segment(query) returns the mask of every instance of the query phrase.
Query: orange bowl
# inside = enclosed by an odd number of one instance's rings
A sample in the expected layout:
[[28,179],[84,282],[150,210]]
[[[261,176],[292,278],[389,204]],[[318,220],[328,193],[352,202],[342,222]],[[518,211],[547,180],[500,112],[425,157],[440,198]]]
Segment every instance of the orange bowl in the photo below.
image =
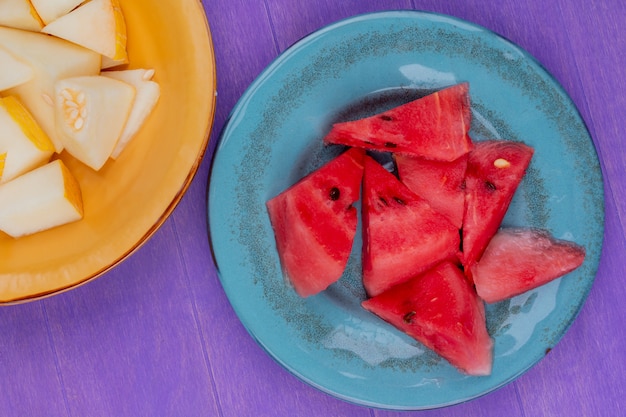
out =
[[159,102],[141,130],[116,160],[110,160],[97,173],[65,153],[60,155],[79,182],[83,195],[85,214],[82,220],[32,235],[14,239],[0,232],[0,303],[8,304],[36,299],[70,289],[95,278],[117,265],[143,244],[158,229],[180,200],[198,169],[207,147],[214,116],[216,80],[214,54],[209,27],[200,1],[158,0],[120,0],[127,27],[129,63],[126,68],[155,68],[154,80],[162,87]]

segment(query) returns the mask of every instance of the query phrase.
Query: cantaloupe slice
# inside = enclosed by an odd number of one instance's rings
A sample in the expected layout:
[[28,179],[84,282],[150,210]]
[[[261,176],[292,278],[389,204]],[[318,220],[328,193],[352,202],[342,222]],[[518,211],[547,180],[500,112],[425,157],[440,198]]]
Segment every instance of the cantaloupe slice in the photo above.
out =
[[35,168],[48,162],[55,149],[53,144],[31,115],[13,95],[5,98],[0,98],[0,142],[0,149],[5,155],[3,171],[0,175],[0,184],[8,181]]
[[132,70],[110,71],[102,72],[102,75],[125,82],[133,86],[136,90],[136,94],[133,106],[127,122],[118,142],[111,155],[113,159],[118,158],[120,154],[127,145],[140,129],[154,108],[160,96],[160,88],[158,83],[152,81],[154,70],[148,69],[130,69]]
[[0,230],[15,238],[79,220],[83,217],[83,206],[80,185],[59,158],[45,165],[35,169],[0,186]]
[[118,0],[91,0],[43,27],[42,32],[47,33],[72,42],[97,52],[115,61],[123,60],[127,56],[126,45],[126,27],[123,15]]
[[0,47],[0,91],[8,89],[24,83],[33,78],[34,72],[31,66],[16,57],[3,47]]
[[0,0],[0,25],[15,28],[32,31],[40,31],[44,24],[37,12],[29,0]]
[[30,0],[33,6],[44,24],[47,24],[68,13],[82,3],[85,0]]
[[33,78],[29,81],[6,91],[4,95],[14,95],[18,97],[53,142],[58,153],[64,148],[57,136],[55,127],[53,106],[54,86],[57,80],[75,76],[100,74],[101,56],[97,53],[64,40],[43,34],[3,27],[0,27],[0,46],[19,59],[31,66],[34,72]]
[[67,152],[94,170],[99,170],[110,156],[121,135],[132,108],[135,95],[135,88],[127,83],[107,77],[98,75],[63,79],[57,82],[55,89],[55,118],[59,135]]

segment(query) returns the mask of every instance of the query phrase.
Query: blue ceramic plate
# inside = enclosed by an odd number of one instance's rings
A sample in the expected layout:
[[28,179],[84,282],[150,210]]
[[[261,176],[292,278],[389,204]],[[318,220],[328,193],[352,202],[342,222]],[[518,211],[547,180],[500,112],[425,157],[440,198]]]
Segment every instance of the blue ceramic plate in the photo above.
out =
[[[330,25],[299,41],[274,61],[248,89],[234,109],[220,140],[213,164],[208,198],[210,239],[224,289],[241,321],[262,347],[290,372],[317,388],[347,401],[374,407],[409,410],[435,408],[470,400],[508,383],[537,363],[559,340],[575,318],[592,285],[600,257],[604,217],[602,177],[594,145],[574,104],[555,80],[525,51],[482,27],[442,15],[405,11],[362,15]],[[578,270],[543,287],[487,308],[488,329],[495,341],[493,374],[488,377],[465,377],[437,355],[359,307],[365,296],[360,280],[360,233],[344,277],[324,292],[307,299],[299,298],[283,279],[265,202],[338,153],[338,147],[324,147],[321,141],[333,122],[368,115],[451,84],[469,81],[473,116],[472,135],[474,139],[500,138],[521,141],[535,147],[535,156],[505,218],[505,225],[545,227],[554,235],[586,246],[587,260]]]

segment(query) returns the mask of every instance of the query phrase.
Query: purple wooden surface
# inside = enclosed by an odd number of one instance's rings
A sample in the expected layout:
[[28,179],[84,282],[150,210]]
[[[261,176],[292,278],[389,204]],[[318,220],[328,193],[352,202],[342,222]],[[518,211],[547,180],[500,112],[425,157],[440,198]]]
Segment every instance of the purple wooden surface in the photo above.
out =
[[[622,0],[396,0],[383,2],[372,0],[203,0],[215,44],[218,78],[218,101],[212,142],[193,184],[174,213],[148,243],[117,268],[96,281],[64,294],[32,303],[0,308],[0,416],[273,416],[450,416],[510,416],[626,416],[626,317],[623,255],[626,251],[626,171],[623,121],[626,117],[626,33],[623,29],[626,5]],[[221,128],[240,95],[269,62],[292,43],[321,26],[355,14],[379,10],[408,8],[435,11],[456,16],[489,28],[527,49],[562,83],[580,109],[597,146],[605,177],[606,205],[606,232],[602,258],[595,284],[582,311],[560,343],[540,363],[516,381],[482,398],[446,409],[406,413],[370,409],[337,400],[297,380],[264,353],[239,322],[223,292],[211,258],[206,230],[206,190],[210,161]]]

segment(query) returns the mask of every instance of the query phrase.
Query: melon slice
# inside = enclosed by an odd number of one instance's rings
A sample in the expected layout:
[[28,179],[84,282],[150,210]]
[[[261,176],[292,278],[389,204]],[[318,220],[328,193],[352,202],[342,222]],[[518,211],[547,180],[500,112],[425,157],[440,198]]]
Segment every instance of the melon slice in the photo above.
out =
[[525,144],[517,142],[497,140],[477,142],[469,156],[466,177],[465,211],[463,225],[463,251],[462,260],[471,281],[471,266],[479,259],[490,240],[499,228],[514,195],[530,163],[534,150]]
[[126,56],[117,60],[112,59],[104,55],[102,55],[102,59],[101,68],[103,70],[110,69],[124,65],[129,63],[129,61],[128,56]]
[[91,0],[48,24],[42,28],[42,32],[50,34],[82,46],[114,60],[125,59],[127,55],[126,46],[126,28],[124,18],[118,0]]
[[352,205],[358,200],[363,169],[363,151],[353,148],[340,155],[267,202],[269,217],[275,234],[276,244],[283,271],[297,293],[303,297],[312,296],[324,290],[342,276],[348,261],[357,227],[357,211]]
[[54,152],[54,146],[50,140],[30,114],[14,96],[0,98],[0,145],[0,150],[5,154],[3,171],[0,175],[0,184],[8,181],[47,162]]
[[0,3],[0,25],[14,28],[38,32],[43,26],[43,22],[29,0],[2,0]]
[[60,39],[42,34],[8,28],[0,27],[0,46],[22,61],[28,64],[34,70],[34,75],[31,80],[6,91],[6,95],[16,95],[53,142],[58,153],[62,150],[62,144],[57,137],[53,109],[54,86],[57,80],[80,75],[94,75],[100,72],[101,56],[94,52]]
[[0,46],[0,72],[0,91],[6,90],[24,83],[32,79],[34,75],[34,72],[31,66],[16,57],[7,50]]
[[7,152],[0,152],[0,179],[2,178],[4,170],[5,163],[7,155]]
[[86,0],[30,0],[33,6],[44,24],[47,24],[68,13]]
[[399,155],[394,156],[400,180],[410,189],[424,199],[436,210],[448,218],[450,222],[460,229],[462,228],[465,200],[465,175],[467,164],[467,154],[466,154],[451,162],[431,160],[418,157]]
[[0,230],[15,238],[34,233],[82,219],[83,215],[82,199],[79,184],[61,161],[59,159],[33,170],[0,186]]
[[324,143],[334,143],[396,153],[446,161],[452,161],[467,153],[471,148],[472,144],[468,134],[470,128],[471,114],[468,83],[462,83],[447,88],[373,116],[357,120],[334,124],[328,135],[324,139]]
[[110,156],[123,130],[132,108],[135,95],[134,87],[124,82],[100,75],[69,78],[57,82],[55,89],[55,115],[58,131],[65,150],[80,161],[95,170],[99,170]]
[[377,296],[361,302],[363,307],[423,344],[441,356],[464,373],[476,376],[485,376],[491,373],[493,358],[493,342],[487,331],[484,305],[457,266],[450,262],[443,262],[413,278],[388,290]]
[[131,69],[133,70],[111,71],[102,72],[102,75],[125,82],[133,86],[136,90],[136,94],[132,110],[129,116],[128,120],[116,146],[111,155],[113,159],[118,158],[120,154],[143,125],[145,121],[156,105],[160,95],[160,88],[158,84],[151,80],[154,74],[154,70],[142,69]]
[[479,296],[487,303],[495,303],[536,288],[562,276],[576,269],[583,263],[586,249],[572,242],[554,238],[546,230],[517,228],[507,228],[499,230],[491,240],[480,260],[471,267],[472,276]]
[[363,284],[369,296],[375,296],[392,287],[422,272],[445,259],[454,259],[458,254],[460,242],[459,230],[444,216],[436,211],[423,199],[411,191],[393,175],[371,157],[366,155],[363,185],[363,248],[362,252]]

